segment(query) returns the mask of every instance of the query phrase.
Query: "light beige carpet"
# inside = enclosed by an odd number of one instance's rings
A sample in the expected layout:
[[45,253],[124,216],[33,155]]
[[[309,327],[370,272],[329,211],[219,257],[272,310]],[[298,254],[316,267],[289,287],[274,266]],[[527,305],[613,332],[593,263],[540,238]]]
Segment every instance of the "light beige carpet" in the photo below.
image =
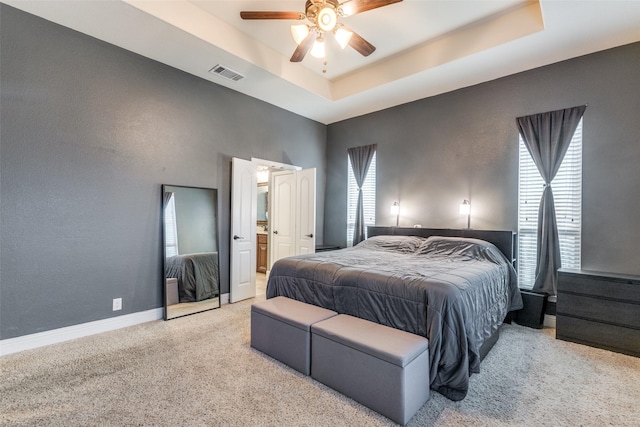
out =
[[[389,420],[250,348],[250,300],[219,309],[169,321],[158,321],[7,356],[0,358],[0,425],[49,426],[148,426],[376,426],[393,425]],[[640,359],[555,340],[551,330],[540,331],[508,324],[503,328],[502,337],[482,364],[482,373],[472,376],[470,392],[465,400],[453,403],[436,392],[410,422],[410,426],[453,425],[496,426],[571,426],[638,425],[638,403],[640,399]]]

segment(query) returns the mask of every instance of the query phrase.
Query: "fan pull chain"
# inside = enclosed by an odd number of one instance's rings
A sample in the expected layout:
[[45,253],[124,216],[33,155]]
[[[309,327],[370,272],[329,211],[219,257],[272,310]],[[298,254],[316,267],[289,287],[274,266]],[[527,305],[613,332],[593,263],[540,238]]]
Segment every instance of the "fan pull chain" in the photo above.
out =
[[327,72],[326,68],[327,62],[326,60],[324,61],[323,62],[323,66],[322,73],[326,73]]

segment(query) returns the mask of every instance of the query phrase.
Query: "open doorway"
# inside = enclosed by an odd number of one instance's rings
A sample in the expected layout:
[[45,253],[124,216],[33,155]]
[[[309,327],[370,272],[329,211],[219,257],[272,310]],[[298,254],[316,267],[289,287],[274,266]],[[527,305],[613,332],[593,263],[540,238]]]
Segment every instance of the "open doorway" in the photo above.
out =
[[230,266],[230,303],[249,298],[265,291],[267,278],[272,264],[282,257],[314,252],[315,247],[316,196],[315,169],[303,170],[299,167],[266,160],[253,158],[249,161],[237,158],[232,158],[232,176]]

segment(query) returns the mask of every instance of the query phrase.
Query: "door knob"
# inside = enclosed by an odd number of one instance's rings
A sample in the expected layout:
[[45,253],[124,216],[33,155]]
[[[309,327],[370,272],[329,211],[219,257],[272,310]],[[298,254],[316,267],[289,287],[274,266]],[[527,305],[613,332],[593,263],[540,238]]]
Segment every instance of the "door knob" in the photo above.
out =
[[243,240],[244,238],[237,235],[234,235],[233,238],[234,240],[238,240],[242,239]]
[[313,238],[313,233],[309,234],[307,234],[306,237]]
[[273,230],[273,234],[276,234],[277,236],[278,232],[276,229],[274,232]]

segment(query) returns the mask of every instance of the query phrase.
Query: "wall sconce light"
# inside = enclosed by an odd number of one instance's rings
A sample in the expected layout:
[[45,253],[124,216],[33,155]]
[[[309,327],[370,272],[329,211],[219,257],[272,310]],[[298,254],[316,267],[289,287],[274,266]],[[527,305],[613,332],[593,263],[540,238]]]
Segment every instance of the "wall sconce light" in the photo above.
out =
[[392,215],[396,215],[396,227],[399,226],[399,217],[400,207],[399,202],[395,201],[391,206],[390,212]]
[[462,204],[459,205],[459,213],[462,215],[467,215],[467,228],[470,229],[470,201],[466,199],[465,199]]

